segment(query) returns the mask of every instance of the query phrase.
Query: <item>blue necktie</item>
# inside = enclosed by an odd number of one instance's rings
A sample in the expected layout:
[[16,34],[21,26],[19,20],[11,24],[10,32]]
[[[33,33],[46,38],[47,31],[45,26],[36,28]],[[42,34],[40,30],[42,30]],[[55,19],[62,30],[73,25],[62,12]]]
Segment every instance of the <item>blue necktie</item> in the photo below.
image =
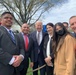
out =
[[9,31],[10,36],[12,40],[16,45],[16,43],[15,38],[13,33],[10,29]]

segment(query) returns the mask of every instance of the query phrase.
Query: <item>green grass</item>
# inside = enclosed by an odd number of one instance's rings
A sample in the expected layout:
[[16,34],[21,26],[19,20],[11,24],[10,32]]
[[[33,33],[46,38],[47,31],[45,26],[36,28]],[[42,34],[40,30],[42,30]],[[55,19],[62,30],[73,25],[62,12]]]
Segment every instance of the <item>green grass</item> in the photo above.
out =
[[[29,72],[30,71],[32,71],[32,67],[31,69],[29,65],[28,71],[26,71],[30,73],[25,74],[28,75],[33,75],[33,72]],[[38,70],[38,75],[40,75],[40,72]],[[29,63],[30,65],[30,60],[29,59]]]
[[[32,74],[34,73],[29,71],[32,71],[32,68],[29,67],[27,72],[29,72],[29,73],[26,74],[29,75],[34,75]],[[38,75],[40,75],[40,72],[38,70]]]
[[29,67],[27,73],[28,71],[27,75],[33,75],[33,72],[28,72],[32,70],[33,69]]

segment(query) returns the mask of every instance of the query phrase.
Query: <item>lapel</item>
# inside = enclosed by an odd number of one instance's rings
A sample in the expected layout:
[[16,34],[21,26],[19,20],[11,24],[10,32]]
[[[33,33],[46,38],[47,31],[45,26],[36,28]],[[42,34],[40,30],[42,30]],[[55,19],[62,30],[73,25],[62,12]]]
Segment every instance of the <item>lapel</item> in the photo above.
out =
[[36,36],[32,36],[34,37],[34,41],[35,39],[38,45],[37,38],[37,31],[35,31],[34,34]]
[[30,40],[31,42],[30,34],[28,34],[28,51],[31,43]]
[[46,46],[47,48],[47,44],[49,40],[49,36],[46,37],[46,41],[45,44],[46,42]]
[[46,52],[47,48],[47,45],[49,40],[49,36],[47,36],[45,42],[44,41],[45,45],[44,44],[45,48],[44,46]]
[[52,43],[53,39],[51,37],[50,46],[50,55],[52,51],[53,50],[52,47]]
[[[46,38],[46,41],[44,42],[45,44],[45,50],[47,50],[47,46],[49,39],[49,34]],[[53,50],[52,49],[52,39],[51,37],[50,44],[50,50]],[[50,51],[50,52],[51,52],[52,51]]]
[[[16,44],[13,42],[11,37],[7,30],[2,26],[1,27],[1,28],[7,35],[12,42],[16,45],[17,44],[16,37],[15,35],[14,35],[16,43]],[[13,34],[14,34],[14,33],[13,32]]]
[[23,46],[25,50],[25,41],[23,36],[22,33],[19,33],[19,37],[21,41],[22,42],[20,42]]
[[40,44],[42,44],[44,36],[44,32],[42,30],[42,40]]

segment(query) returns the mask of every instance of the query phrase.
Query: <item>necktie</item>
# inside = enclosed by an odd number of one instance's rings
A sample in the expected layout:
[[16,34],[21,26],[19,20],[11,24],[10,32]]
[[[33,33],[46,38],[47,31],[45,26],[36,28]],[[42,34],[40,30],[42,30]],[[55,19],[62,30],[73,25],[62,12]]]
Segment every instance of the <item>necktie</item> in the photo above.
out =
[[25,41],[25,48],[27,52],[28,49],[28,36],[26,35],[24,35]]
[[[37,36],[37,40],[39,46],[40,44],[40,32],[38,32]],[[40,53],[40,49],[38,49],[38,55]]]
[[10,36],[12,40],[16,45],[16,43],[14,35],[10,29],[9,31]]
[[40,32],[38,32],[37,38],[38,46],[40,43]]

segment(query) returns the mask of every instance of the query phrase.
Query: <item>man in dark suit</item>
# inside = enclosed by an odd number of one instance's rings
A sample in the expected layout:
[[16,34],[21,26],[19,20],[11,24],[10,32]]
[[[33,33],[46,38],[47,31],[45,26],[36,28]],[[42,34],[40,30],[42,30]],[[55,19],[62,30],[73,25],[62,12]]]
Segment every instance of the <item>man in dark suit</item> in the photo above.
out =
[[[39,67],[37,66],[41,66],[45,64],[44,59],[43,52],[42,48],[43,50],[43,39],[45,35],[45,34],[42,30],[42,22],[41,21],[37,21],[35,24],[36,32],[35,30],[32,34],[31,32],[31,36],[34,42],[34,54],[35,52],[34,61],[34,65],[33,69],[35,69]],[[40,69],[40,75],[45,75],[45,66],[44,68]],[[38,75],[38,71],[36,71],[32,73],[34,74],[32,75]]]
[[[21,31],[18,35],[19,42],[20,44],[20,48],[24,50],[25,52],[25,56],[23,61],[20,66],[20,75],[26,75],[29,64],[29,56],[31,60],[31,67],[33,67],[33,61],[34,57],[33,48],[33,41],[31,37],[30,38],[29,29],[29,25],[25,23],[24,23],[21,28]],[[27,42],[28,44],[28,48],[26,48]],[[26,38],[27,38],[27,39],[26,40]]]
[[19,51],[19,48],[18,44],[17,39],[11,30],[12,22],[13,24],[13,17],[12,13],[8,12],[4,12],[1,16],[1,20],[0,33],[0,75],[19,75],[19,72],[17,68],[20,64],[22,61],[24,57],[24,52],[21,48]]

